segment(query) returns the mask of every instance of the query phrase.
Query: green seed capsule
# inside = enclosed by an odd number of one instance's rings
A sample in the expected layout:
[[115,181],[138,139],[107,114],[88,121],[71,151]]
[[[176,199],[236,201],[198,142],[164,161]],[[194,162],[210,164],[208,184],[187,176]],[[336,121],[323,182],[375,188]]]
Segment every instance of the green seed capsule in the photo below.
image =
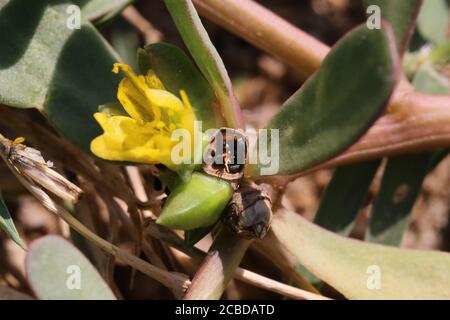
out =
[[216,222],[220,217],[222,212],[232,197],[233,189],[230,182],[214,177],[200,173],[195,172],[190,180],[186,182],[182,182],[172,190],[163,208],[160,216],[156,222],[167,227],[174,229],[190,230],[210,226]]

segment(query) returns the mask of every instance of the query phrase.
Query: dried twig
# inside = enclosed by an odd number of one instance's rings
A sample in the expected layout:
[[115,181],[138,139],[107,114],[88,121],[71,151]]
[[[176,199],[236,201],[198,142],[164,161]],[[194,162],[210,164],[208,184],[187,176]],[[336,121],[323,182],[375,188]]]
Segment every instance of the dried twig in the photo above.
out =
[[[92,232],[88,229],[66,210],[55,202],[37,183],[41,180],[30,180],[28,175],[24,175],[18,168],[16,164],[17,159],[9,157],[10,153],[3,152],[7,149],[2,148],[0,154],[2,158],[14,173],[21,183],[51,212],[62,218],[66,222],[74,229],[97,246],[108,253],[122,260],[134,268],[160,282],[170,288],[183,292],[190,283],[189,279],[186,275],[174,272],[170,272],[160,269],[106,241]],[[4,137],[1,141],[6,145],[9,143]],[[68,186],[71,183],[67,181]]]
[[281,295],[295,299],[308,300],[330,300],[330,299],[321,295],[313,293],[287,285],[271,279],[265,277],[258,274],[241,268],[237,268],[234,273],[234,277],[244,282],[255,286],[264,289],[281,294]]
[[0,152],[3,159],[9,168],[15,173],[19,173],[24,179],[35,182],[54,194],[63,199],[73,203],[77,202],[79,198],[82,194],[82,190],[52,169],[53,163],[49,161],[45,161],[39,151],[21,144],[24,140],[23,138],[19,138],[14,141],[7,139],[2,135],[0,133]]
[[133,6],[129,6],[122,12],[122,16],[142,34],[144,38],[146,44],[149,44],[159,42],[163,40],[163,34],[159,31],[144,17],[140,14],[138,10]]

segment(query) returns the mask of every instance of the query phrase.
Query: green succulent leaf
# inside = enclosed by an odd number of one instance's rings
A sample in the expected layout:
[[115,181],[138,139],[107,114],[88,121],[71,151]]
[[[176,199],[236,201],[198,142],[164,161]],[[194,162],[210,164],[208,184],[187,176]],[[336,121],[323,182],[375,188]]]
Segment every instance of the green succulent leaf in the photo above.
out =
[[186,45],[195,61],[203,74],[210,84],[215,93],[221,109],[229,127],[243,128],[242,118],[239,104],[234,94],[231,81],[222,60],[204,28],[191,0],[165,0],[166,5]]
[[418,69],[413,79],[413,87],[418,88],[421,92],[425,92],[429,94],[442,95],[450,93],[450,83],[449,79],[439,74],[430,63],[425,63]]
[[148,45],[145,50],[139,50],[138,57],[138,62],[141,73],[145,74],[151,68],[161,80],[166,88],[166,89],[178,96],[181,90],[185,90],[194,109],[197,119],[202,121],[203,129],[220,127],[220,123],[216,123],[215,114],[213,109],[217,102],[214,92],[208,82],[199,71],[187,55],[180,49],[176,46],[164,43]]
[[113,18],[129,5],[135,1],[133,0],[72,0],[72,2],[81,7],[82,14],[84,19],[89,20],[95,20],[101,18],[102,22],[106,22]]
[[[325,59],[317,73],[310,78],[285,104],[282,110],[269,122],[268,129],[279,129],[279,149],[273,146],[269,138],[270,150],[275,149],[279,155],[279,174],[289,174],[298,172],[320,163],[334,156],[352,144],[364,133],[383,111],[390,97],[397,78],[398,61],[391,29],[386,23],[382,29],[369,30],[365,25],[358,27],[350,32],[340,40]],[[258,175],[260,170],[264,165],[260,163],[250,172],[254,175]],[[357,60],[353,57],[362,57]]]
[[367,241],[391,245],[399,245],[402,239],[409,222],[413,205],[420,192],[424,178],[428,172],[431,154],[429,153],[422,153],[415,155],[406,155],[389,158],[382,180],[380,190],[374,202],[369,225],[365,237]]
[[[373,5],[379,6],[383,18],[391,23],[396,39],[397,47],[401,56],[406,49],[413,32],[418,13],[423,0],[400,0],[396,1],[382,0],[364,0],[366,7]],[[348,170],[356,170],[355,173],[360,172],[352,176],[348,172],[349,181],[355,181],[354,188],[348,190],[348,194],[356,195],[356,199],[358,194],[362,197],[359,205],[353,201],[354,207],[348,212],[348,216],[349,228],[356,217],[356,215],[369,188],[376,171],[380,164],[380,161],[362,163],[347,167]],[[345,183],[347,177],[341,176],[341,183]],[[348,227],[343,233],[346,234],[351,231]],[[337,187],[335,193],[341,192]],[[322,223],[317,224],[324,226]],[[376,167],[373,166],[377,163]]]
[[26,250],[26,246],[19,234],[10,215],[9,211],[5,204],[2,196],[0,192],[0,229],[4,231],[11,239],[23,249]]
[[136,58],[136,54],[137,50],[141,47],[141,40],[135,29],[131,26],[124,20],[120,19],[115,22],[111,27],[110,40],[111,44],[114,49],[122,59],[122,61],[130,66],[134,70],[138,69]]
[[[409,155],[405,155],[389,158],[382,180],[380,189],[374,204],[369,225],[365,235],[366,240],[379,243],[391,245],[399,245],[407,228],[415,201],[419,195],[423,182],[428,172],[433,169],[440,160],[446,154],[444,150],[433,153],[424,153]],[[434,69],[430,63],[426,63],[418,69],[413,80],[413,85],[417,91],[430,94],[450,94],[450,83]]]
[[[353,224],[366,196],[375,174],[382,161],[380,160],[371,161],[337,168],[329,185],[322,199],[317,213],[315,217],[315,223],[329,230],[343,235],[347,235],[351,231]],[[391,23],[396,37],[397,46],[401,53],[405,49],[414,28],[415,22],[422,0],[413,1],[409,0],[388,1],[382,0],[365,0],[364,3],[367,8],[372,5],[380,7],[381,17]]]
[[233,189],[229,182],[203,173],[194,172],[190,180],[182,182],[173,189],[164,205],[160,216],[156,222],[173,229],[191,230],[210,226],[217,222],[226,206],[232,197]]
[[57,236],[46,236],[33,242],[27,255],[26,260],[26,271],[29,282],[33,291],[38,298],[44,300],[116,300],[115,296],[98,272],[81,252],[69,242],[62,238]]
[[435,169],[441,162],[443,160],[450,154],[450,148],[446,148],[448,149],[444,149],[437,151],[434,152],[430,160],[430,165],[429,170],[431,171]]
[[450,254],[441,252],[410,250],[368,243],[340,236],[312,224],[296,213],[283,211],[277,213],[272,224],[272,231],[278,239],[293,256],[312,273],[333,287],[349,299],[450,299]]
[[358,213],[362,206],[374,177],[381,163],[381,160],[375,160],[367,162],[340,167],[335,170],[334,174],[321,199],[319,207],[313,222],[326,229],[342,235],[348,235],[351,231]]
[[93,114],[99,105],[116,100],[116,89],[120,79],[111,73],[112,64],[120,59],[90,23],[83,22],[80,29],[71,29],[67,27],[68,15],[66,11],[68,4],[64,1],[52,1],[0,0],[0,41],[3,45],[0,54],[0,103],[13,107],[26,108],[37,108],[46,114],[51,123],[70,140],[88,152],[91,139],[101,134],[101,130],[93,118]]
[[424,0],[424,2],[418,18],[418,29],[421,35],[427,40],[433,43],[438,44],[445,42],[447,38],[446,33],[447,35],[448,26],[450,21],[449,18],[449,9],[445,0]]
[[372,5],[377,5],[380,9],[381,18],[391,23],[396,39],[396,43],[401,55],[406,49],[410,39],[414,31],[416,20],[423,0],[394,0],[396,1],[388,0],[364,0],[365,7],[367,8]]
[[[339,167],[334,171],[333,176],[324,193],[320,201],[319,207],[314,218],[314,223],[328,230],[344,236],[347,236],[352,230],[359,212],[367,196],[370,186],[377,171],[381,163],[380,159],[366,162]],[[317,288],[321,288],[323,282],[312,274],[303,266],[300,265],[295,268],[301,275]]]
[[443,43],[435,46],[430,52],[429,59],[430,57],[430,62],[434,65],[444,65],[450,62],[450,41],[447,41]]

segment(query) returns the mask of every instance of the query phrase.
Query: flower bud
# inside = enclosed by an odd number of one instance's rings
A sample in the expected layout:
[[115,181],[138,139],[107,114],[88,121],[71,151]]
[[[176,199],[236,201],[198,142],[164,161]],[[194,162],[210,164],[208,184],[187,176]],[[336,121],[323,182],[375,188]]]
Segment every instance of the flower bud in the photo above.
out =
[[219,220],[220,216],[230,200],[233,193],[233,189],[230,182],[211,176],[202,173],[194,172],[190,181],[182,181],[172,190],[165,203],[157,223],[173,229],[189,230],[206,227],[210,226]]

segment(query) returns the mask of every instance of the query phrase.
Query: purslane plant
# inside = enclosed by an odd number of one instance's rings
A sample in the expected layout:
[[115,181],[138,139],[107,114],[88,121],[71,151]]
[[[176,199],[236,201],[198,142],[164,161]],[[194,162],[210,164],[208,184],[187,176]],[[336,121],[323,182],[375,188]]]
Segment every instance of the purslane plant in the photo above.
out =
[[[33,95],[28,96],[20,91],[20,85],[27,76],[23,71],[29,57],[42,58],[44,54],[37,47],[48,44],[43,34],[33,38],[23,59],[8,60],[15,67],[0,69],[0,102],[13,107],[37,107],[63,135],[83,149],[105,160],[157,165],[159,178],[170,188],[170,194],[162,207],[157,222],[170,228],[186,230],[185,237],[191,244],[213,229],[214,241],[207,256],[186,293],[185,299],[220,298],[246,251],[256,238],[262,238],[266,233],[272,217],[271,208],[275,211],[273,232],[268,235],[273,243],[259,242],[271,249],[277,244],[295,258],[296,263],[303,266],[350,298],[404,298],[420,296],[434,298],[448,297],[449,274],[433,268],[439,263],[445,268],[449,263],[449,254],[439,253],[428,254],[377,246],[334,236],[280,207],[280,187],[299,174],[319,167],[351,146],[372,126],[390,103],[393,125],[410,126],[395,117],[396,105],[405,99],[401,89],[409,86],[401,76],[399,55],[408,42],[414,23],[421,1],[398,1],[410,14],[404,20],[397,20],[388,1],[367,1],[366,5],[375,4],[387,13],[379,29],[368,29],[365,24],[350,31],[331,50],[249,1],[231,2],[211,0],[197,0],[193,1],[203,13],[242,36],[283,58],[309,75],[317,70],[293,96],[286,101],[282,109],[270,122],[267,129],[279,130],[279,140],[269,139],[267,149],[279,142],[280,171],[271,180],[259,174],[267,163],[239,164],[227,148],[239,142],[238,138],[224,141],[214,149],[224,151],[214,164],[219,174],[206,169],[212,164],[193,165],[175,164],[171,154],[176,143],[171,136],[175,130],[182,129],[194,136],[194,120],[203,121],[205,128],[243,129],[245,125],[225,67],[202,25],[191,0],[165,0],[166,4],[197,66],[179,49],[167,44],[152,45],[138,51],[139,76],[125,64],[117,64],[117,56],[101,39],[88,21],[83,22],[81,32],[65,30],[59,37],[51,34],[52,47],[59,61],[48,61],[49,65],[55,66],[56,72],[43,73],[43,88],[32,88]],[[328,163],[345,163],[347,154],[352,159],[366,160],[373,157],[371,149],[377,147],[376,130],[392,123],[388,115],[381,119],[367,134],[376,141],[364,140],[343,155],[344,161],[332,160]],[[59,26],[65,22],[62,8],[45,3],[33,5],[42,12],[42,26]],[[4,20],[0,20],[0,40],[13,41],[5,37],[17,19],[13,8],[19,1],[0,1],[0,12],[4,13]],[[382,288],[374,291],[359,284],[366,282],[366,269],[374,264],[389,272]],[[225,17],[234,12],[249,13],[248,22],[230,23]],[[191,151],[212,143],[214,135],[207,135],[198,141],[191,140]],[[393,136],[393,151],[410,150],[400,143],[409,141],[400,134]],[[73,55],[71,46],[87,45],[93,57]],[[421,95],[421,101],[444,102],[439,109],[448,115],[448,97],[435,99]],[[311,45],[294,44],[294,51],[287,47],[295,34]],[[149,275],[164,283],[170,283],[164,274],[150,270]],[[125,76],[120,81],[109,72],[113,64],[115,73],[121,70]],[[421,133],[411,133],[416,147],[420,145]],[[423,116],[422,126],[431,126],[434,122]],[[428,271],[426,280],[417,266],[423,265]],[[427,146],[448,146],[443,139]],[[269,181],[271,185],[256,185],[253,181]],[[240,172],[244,173],[227,180],[227,174]],[[345,274],[352,274],[354,281],[346,281]],[[167,241],[177,244],[177,238],[170,236]],[[402,261],[410,262],[405,273]],[[87,93],[79,97],[72,94],[79,91]],[[335,270],[327,267],[327,261],[336,266]],[[122,198],[127,193],[122,190],[116,194]],[[440,126],[436,131],[445,132],[446,127]],[[410,275],[417,280],[412,283],[406,275]],[[9,48],[4,52],[11,55],[15,53]],[[258,32],[268,35],[264,38],[257,36]],[[355,211],[362,200],[356,200]]]

